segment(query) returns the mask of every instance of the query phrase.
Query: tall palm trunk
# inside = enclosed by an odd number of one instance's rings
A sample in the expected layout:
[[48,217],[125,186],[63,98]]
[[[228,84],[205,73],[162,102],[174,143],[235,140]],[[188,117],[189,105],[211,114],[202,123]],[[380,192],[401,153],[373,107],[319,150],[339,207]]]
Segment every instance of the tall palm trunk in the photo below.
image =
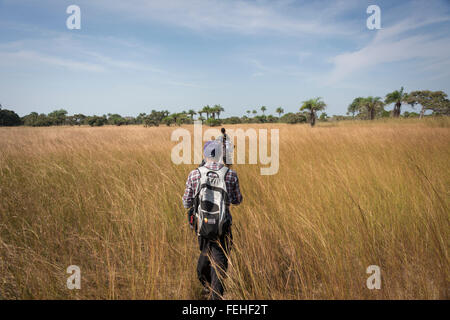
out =
[[311,127],[313,127],[315,124],[316,118],[315,113],[312,109],[310,116],[311,119],[310,120]]
[[375,116],[375,108],[371,107],[373,108],[370,108],[369,113],[370,120],[374,120]]
[[393,115],[395,117],[399,117],[401,112],[401,102],[397,102],[395,105]]

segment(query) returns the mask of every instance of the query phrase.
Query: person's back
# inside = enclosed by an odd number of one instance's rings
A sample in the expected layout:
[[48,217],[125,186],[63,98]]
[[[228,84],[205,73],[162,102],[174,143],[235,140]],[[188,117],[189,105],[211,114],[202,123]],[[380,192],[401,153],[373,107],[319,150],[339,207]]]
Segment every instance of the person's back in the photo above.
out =
[[[211,231],[205,233],[205,228],[201,229],[197,223],[197,228],[198,239],[201,252],[197,267],[198,278],[206,289],[211,284],[212,292],[211,299],[219,299],[223,293],[223,285],[222,283],[228,264],[227,258],[228,252],[231,248],[232,235],[231,231],[232,217],[229,208],[230,204],[239,205],[242,200],[237,173],[220,162],[220,152],[216,152],[220,147],[214,142],[206,142],[204,150],[204,154],[206,161],[204,165],[190,172],[186,184],[186,188],[182,200],[185,208],[193,208],[196,213],[196,219],[201,218],[203,223],[205,217],[208,224],[208,218],[201,215],[206,212],[199,213],[199,196],[205,194],[200,192],[202,188],[202,176],[211,175],[223,180],[225,188],[223,201],[225,213],[223,224],[217,227],[217,236],[211,237],[214,233],[212,228],[206,229]],[[206,206],[203,211],[211,211]],[[208,255],[210,256],[214,263],[212,265]],[[221,181],[216,181],[217,185],[221,185]],[[214,219],[213,223],[217,223]]]

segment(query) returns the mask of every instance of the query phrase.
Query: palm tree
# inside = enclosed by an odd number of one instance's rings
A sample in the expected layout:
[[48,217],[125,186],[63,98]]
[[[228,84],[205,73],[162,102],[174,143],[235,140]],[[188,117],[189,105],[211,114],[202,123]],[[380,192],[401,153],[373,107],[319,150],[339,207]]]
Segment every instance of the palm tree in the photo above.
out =
[[374,120],[376,111],[381,108],[381,110],[384,106],[384,103],[380,97],[374,97],[370,96],[366,98],[362,98],[360,101],[360,108],[366,108],[367,112],[368,112],[368,116],[370,120]]
[[279,106],[276,110],[276,114],[277,112],[280,118],[282,113],[283,114],[284,113],[284,109],[280,107]]
[[249,115],[247,116],[250,116],[251,112],[252,111],[248,110],[245,112]]
[[255,115],[258,113],[256,112],[258,111],[254,110],[251,112]]
[[217,118],[220,119],[220,113],[224,111],[224,108],[219,104],[214,106],[215,111],[217,114]]
[[265,111],[268,109],[264,106],[263,107],[262,105],[261,110],[263,113],[263,115],[265,115]]
[[204,118],[202,116],[204,112],[204,110],[202,109],[198,111],[197,112],[198,116],[199,114],[199,118]]
[[206,113],[207,117],[207,121],[208,120],[211,113],[211,107],[209,105],[205,105],[207,106],[204,106],[202,110],[201,109],[202,113]]
[[320,97],[301,102],[303,103],[300,109],[300,111],[307,110],[310,114],[310,122],[312,128],[315,124],[316,118],[316,112],[325,109],[326,105],[325,102],[322,101]]
[[399,117],[401,112],[401,107],[402,103],[407,101],[408,95],[405,91],[404,93],[404,89],[405,88],[401,87],[400,91],[396,90],[392,92],[387,94],[385,98],[385,104],[388,104],[395,103],[393,111],[393,117]]
[[189,109],[187,113],[190,115],[191,119],[192,121],[194,116],[194,115],[198,114],[192,109]]
[[213,119],[217,118],[216,117],[217,109],[214,105],[213,107],[210,107],[209,110]]

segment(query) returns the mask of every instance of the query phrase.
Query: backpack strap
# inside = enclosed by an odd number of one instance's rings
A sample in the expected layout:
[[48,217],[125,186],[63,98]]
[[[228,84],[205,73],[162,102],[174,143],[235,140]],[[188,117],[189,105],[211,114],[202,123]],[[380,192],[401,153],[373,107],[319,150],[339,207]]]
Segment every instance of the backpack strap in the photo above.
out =
[[218,170],[217,171],[221,173],[223,173],[223,177],[225,184],[226,182],[226,176],[228,173],[229,169],[228,167],[224,165],[223,167]]
[[200,178],[195,191],[193,203],[194,213],[194,215],[196,215],[199,203],[199,194],[201,187],[200,189],[201,183],[201,170],[198,169],[200,168],[195,169],[199,172]]

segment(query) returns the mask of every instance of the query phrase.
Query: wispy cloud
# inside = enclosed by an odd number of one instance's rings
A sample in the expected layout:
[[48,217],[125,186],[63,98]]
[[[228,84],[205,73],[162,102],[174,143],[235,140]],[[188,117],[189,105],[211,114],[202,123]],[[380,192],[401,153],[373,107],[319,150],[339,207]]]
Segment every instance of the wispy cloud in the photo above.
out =
[[36,66],[43,64],[65,68],[75,71],[101,72],[106,71],[104,67],[98,64],[77,61],[44,54],[34,51],[21,50],[13,52],[0,52],[0,60],[3,65],[19,65],[25,62],[30,64]]
[[[147,48],[133,42],[108,36],[106,37],[94,37],[86,35],[78,35],[76,36],[65,33],[36,29],[37,33],[35,38],[28,37],[18,40],[0,43],[0,55],[2,58],[2,65],[9,65],[14,64],[19,65],[24,62],[36,67],[42,64],[65,68],[73,71],[104,72],[116,69],[156,73],[164,73],[165,71],[158,67],[153,66],[144,61],[153,52],[153,48]],[[114,57],[110,52],[128,52],[130,48],[134,48],[134,52],[139,52],[131,59],[123,59],[119,57]]]
[[114,68],[118,68],[127,70],[131,70],[143,72],[166,73],[165,71],[160,68],[154,67],[147,64],[141,63],[136,62],[131,60],[126,60],[116,59],[97,52],[89,51],[82,51],[87,56],[93,58],[100,64],[106,67]]
[[323,35],[350,34],[354,31],[340,21],[334,20],[335,16],[355,5],[356,1],[339,1],[337,5],[321,13],[322,9],[318,3],[303,2],[300,10],[296,5],[294,1],[254,1],[232,0],[227,1],[213,0],[174,0],[170,1],[162,0],[147,1],[141,0],[129,0],[125,2],[117,0],[99,0],[92,3],[106,10],[123,13],[128,13],[135,19],[147,22],[154,21],[162,22],[169,25],[205,32],[210,31],[225,31],[243,34],[252,34],[268,32],[276,34],[301,35],[308,34]]
[[326,75],[327,83],[332,84],[344,79],[357,72],[368,72],[371,68],[379,66],[387,63],[405,61],[413,59],[426,59],[428,63],[436,64],[450,55],[450,37],[446,34],[442,35],[435,32],[416,32],[411,35],[411,31],[438,24],[450,21],[450,16],[439,16],[429,17],[425,19],[412,16],[407,18],[392,26],[376,31],[376,35],[367,45],[360,49],[350,52],[343,53],[331,58],[329,61],[333,64],[333,68],[330,74]]

